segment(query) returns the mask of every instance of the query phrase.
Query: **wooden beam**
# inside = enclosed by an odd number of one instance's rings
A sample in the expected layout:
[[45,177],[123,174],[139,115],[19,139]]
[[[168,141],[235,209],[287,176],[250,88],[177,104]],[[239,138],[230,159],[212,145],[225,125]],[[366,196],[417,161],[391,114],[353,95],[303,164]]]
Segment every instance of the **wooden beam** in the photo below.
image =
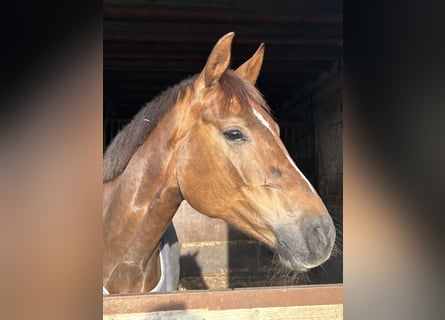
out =
[[331,13],[343,13],[342,2],[337,1],[315,0],[285,1],[255,0],[242,0],[220,1],[196,0],[181,1],[175,0],[104,0],[104,7],[132,7],[152,9],[158,8],[167,10],[200,11],[206,10],[217,11],[242,12],[259,12],[289,14],[290,12],[297,13],[314,13],[318,12]]
[[187,77],[187,73],[175,71],[167,71],[162,73],[158,73],[142,71],[129,71],[121,70],[123,71],[111,70],[104,70],[104,82],[111,81],[131,81],[135,82],[140,81],[156,81],[179,82]]
[[339,304],[337,305],[303,306],[291,307],[274,307],[260,308],[238,309],[214,310],[199,309],[195,310],[185,310],[161,311],[146,313],[138,313],[119,315],[103,316],[104,320],[192,320],[202,319],[209,320],[244,319],[267,320],[273,319],[276,320],[308,320],[312,319],[317,320],[323,319],[336,320],[343,320],[343,306]]
[[103,316],[115,316],[120,314],[143,313],[178,310],[194,310],[198,309],[217,310],[282,307],[310,306],[331,305],[341,305],[343,302],[343,284],[335,284],[333,285],[323,285],[253,288],[228,290],[175,292],[156,294],[152,294],[148,293],[135,295],[128,294],[122,295],[112,295],[103,297]]
[[175,22],[153,21],[115,21],[105,20],[103,24],[104,35],[110,32],[124,32],[153,33],[160,36],[172,34],[179,35],[183,34],[187,35],[191,34],[196,36],[204,34],[207,35],[214,35],[216,39],[228,31],[235,31],[238,36],[235,39],[235,44],[239,38],[245,37],[266,38],[271,38],[277,35],[283,35],[288,38],[299,38],[304,37],[309,38],[322,36],[328,38],[342,37],[343,31],[341,25],[317,25],[303,26],[272,24],[264,24],[262,21],[257,24],[244,24],[246,23],[235,24],[226,22],[218,24],[213,22],[210,24],[195,22],[185,23],[181,20]]
[[181,10],[174,7],[170,8],[116,7],[104,7],[103,11],[105,20],[134,20],[157,21],[171,21],[194,22],[229,23],[251,23],[274,24],[330,24],[341,25],[343,21],[343,14],[333,14],[311,13],[307,15],[284,14],[276,13],[275,14],[254,12],[238,12],[232,8],[230,11],[214,10]]
[[[203,43],[214,44],[218,37],[205,34],[198,35],[194,34],[167,34],[145,33],[112,31],[104,33],[103,41],[107,41],[122,42],[120,41],[133,42],[169,43],[180,43],[203,44]],[[255,37],[241,37],[237,39],[237,43],[242,44],[252,44],[257,45],[262,42],[263,42],[273,45],[324,45],[341,46],[343,42],[342,37],[334,37],[330,38],[322,37],[302,38],[284,37],[264,37],[259,36]],[[224,32],[232,31],[230,28]]]
[[[139,53],[152,55],[156,57],[175,54],[180,57],[203,57],[204,62],[212,49],[213,43],[195,43],[191,44],[187,43],[166,43],[136,42],[109,42],[105,41],[103,45],[104,54],[109,53]],[[307,45],[271,45],[266,42],[266,58],[269,59],[275,57],[278,59],[290,59],[291,55],[300,56],[331,56],[340,57],[342,54],[342,46],[322,45],[311,46]],[[240,57],[249,58],[256,50],[260,43],[248,44],[236,43],[232,49],[233,58]],[[218,38],[216,35],[214,41]]]

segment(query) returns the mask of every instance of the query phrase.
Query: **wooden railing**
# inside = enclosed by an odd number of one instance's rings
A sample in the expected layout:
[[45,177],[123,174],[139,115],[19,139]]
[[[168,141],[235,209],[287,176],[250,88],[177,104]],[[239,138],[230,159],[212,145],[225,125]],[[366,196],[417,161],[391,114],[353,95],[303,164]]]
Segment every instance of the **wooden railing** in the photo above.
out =
[[207,291],[189,291],[165,293],[129,295],[111,295],[103,298],[103,319],[126,320],[147,319],[173,319],[177,320],[204,319],[208,320],[217,319],[256,319],[260,320],[269,319],[293,319],[297,320],[308,319],[343,319],[343,284],[323,285],[237,289]]

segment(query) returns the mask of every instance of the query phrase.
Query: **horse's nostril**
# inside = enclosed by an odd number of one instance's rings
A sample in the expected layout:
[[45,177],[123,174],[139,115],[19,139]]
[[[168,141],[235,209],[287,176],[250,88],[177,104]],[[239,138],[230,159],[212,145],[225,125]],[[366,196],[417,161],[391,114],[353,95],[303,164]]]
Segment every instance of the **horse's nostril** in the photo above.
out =
[[327,233],[329,232],[323,228],[322,224],[317,222],[308,230],[307,239],[306,237],[308,247],[311,253],[316,256],[320,256],[324,255],[329,243],[329,239]]
[[322,241],[320,233],[320,227],[318,226],[313,229],[312,237],[314,238],[314,241]]

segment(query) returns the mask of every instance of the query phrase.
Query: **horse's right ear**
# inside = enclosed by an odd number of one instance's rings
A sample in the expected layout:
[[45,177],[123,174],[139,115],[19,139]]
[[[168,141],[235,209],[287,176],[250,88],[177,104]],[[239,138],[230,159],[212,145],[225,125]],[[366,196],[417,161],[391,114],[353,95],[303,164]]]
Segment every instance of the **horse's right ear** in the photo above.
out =
[[230,32],[225,35],[216,43],[209,56],[206,64],[204,68],[196,81],[197,85],[199,89],[211,87],[215,85],[219,80],[222,75],[228,67],[230,62],[231,52],[231,46],[234,35],[234,32]]

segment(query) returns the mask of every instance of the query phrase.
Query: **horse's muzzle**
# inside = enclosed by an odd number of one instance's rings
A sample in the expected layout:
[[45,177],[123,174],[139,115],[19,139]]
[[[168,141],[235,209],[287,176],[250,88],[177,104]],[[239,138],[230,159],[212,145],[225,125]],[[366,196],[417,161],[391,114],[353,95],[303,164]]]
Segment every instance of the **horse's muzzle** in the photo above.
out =
[[280,259],[284,265],[290,269],[297,271],[305,271],[321,264],[329,258],[335,241],[335,228],[330,216],[315,217],[308,215],[299,219],[295,222],[282,225],[276,229],[277,245],[277,249]]

